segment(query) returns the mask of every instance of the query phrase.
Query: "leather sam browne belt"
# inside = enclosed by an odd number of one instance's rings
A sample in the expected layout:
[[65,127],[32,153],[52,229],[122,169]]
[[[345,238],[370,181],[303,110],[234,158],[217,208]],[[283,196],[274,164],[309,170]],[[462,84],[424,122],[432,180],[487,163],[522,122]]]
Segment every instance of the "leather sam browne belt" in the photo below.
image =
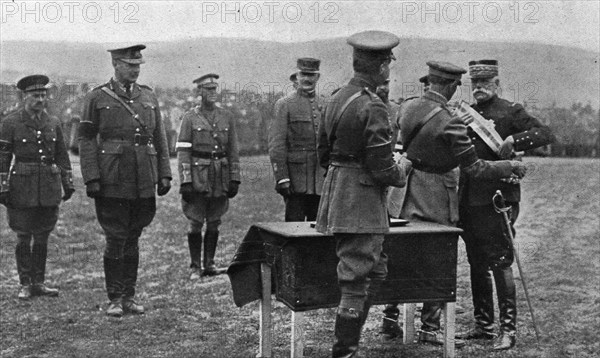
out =
[[129,143],[135,145],[150,145],[154,142],[152,136],[148,135],[144,135],[137,133],[131,137],[128,135],[121,136],[117,136],[103,137],[102,140],[105,141],[120,141]]
[[53,157],[49,157],[42,155],[43,156],[35,157],[20,157],[20,156],[15,158],[15,162],[26,163],[39,163],[47,165],[50,165],[55,164],[55,160]]
[[193,150],[192,153],[192,157],[195,157],[205,159],[209,159],[218,160],[226,157],[228,153],[224,152],[202,152]]
[[442,174],[447,172],[453,169],[455,167],[444,167],[429,165],[425,163],[424,163],[419,159],[408,157],[408,158],[412,163],[412,168],[421,171],[429,173],[438,174]]

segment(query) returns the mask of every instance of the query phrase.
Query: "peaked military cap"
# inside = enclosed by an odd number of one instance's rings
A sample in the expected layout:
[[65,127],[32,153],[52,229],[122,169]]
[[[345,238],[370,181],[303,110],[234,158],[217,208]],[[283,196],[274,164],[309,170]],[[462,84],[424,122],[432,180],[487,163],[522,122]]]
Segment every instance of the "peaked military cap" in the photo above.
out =
[[295,82],[297,81],[297,72],[293,72],[290,76],[290,78],[289,76],[290,81]]
[[24,92],[27,92],[39,90],[47,90],[46,86],[49,82],[49,78],[44,75],[31,75],[21,78],[17,83],[17,88]]
[[425,84],[425,85],[429,84],[429,80],[428,75],[425,75],[419,78],[419,82]]
[[299,58],[297,61],[297,68],[301,71],[299,72],[312,73],[319,73],[320,60],[319,59],[309,58]]
[[399,44],[399,38],[395,35],[389,32],[372,30],[354,34],[347,39],[347,43],[354,48],[353,56],[356,58],[360,58],[370,60],[396,60],[391,50]]
[[201,76],[192,82],[197,84],[198,88],[217,88],[219,84],[215,81],[220,78],[218,74],[211,73]]
[[470,77],[474,79],[479,78],[492,78],[498,75],[498,60],[479,60],[477,61],[469,61],[469,73]]
[[434,75],[443,78],[454,80],[460,80],[461,76],[467,72],[466,70],[460,67],[448,62],[433,61],[429,61],[425,63],[429,66],[429,75]]
[[143,44],[140,44],[132,46],[110,49],[106,51],[110,52],[113,60],[119,60],[129,64],[141,64],[145,63],[142,57],[141,51],[147,47]]

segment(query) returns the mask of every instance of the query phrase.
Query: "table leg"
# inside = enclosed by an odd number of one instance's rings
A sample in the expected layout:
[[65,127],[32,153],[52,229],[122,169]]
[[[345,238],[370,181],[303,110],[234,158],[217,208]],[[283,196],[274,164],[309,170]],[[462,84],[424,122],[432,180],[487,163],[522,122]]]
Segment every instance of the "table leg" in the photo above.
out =
[[271,316],[271,267],[265,263],[261,263],[261,273],[262,297],[260,301],[260,329],[259,352],[256,357],[259,358],[268,358],[272,357],[272,344],[271,329],[272,331]]
[[444,324],[445,328],[444,333],[444,358],[455,358],[455,302],[445,302],[443,308]]
[[291,331],[291,358],[300,358],[304,357],[303,353],[304,349],[304,312],[296,312],[292,311],[292,317],[291,322],[292,326]]
[[403,344],[411,344],[414,342],[415,332],[414,326],[415,308],[416,305],[413,303],[405,303],[403,306],[403,315],[404,319],[403,328],[404,333],[403,338]]

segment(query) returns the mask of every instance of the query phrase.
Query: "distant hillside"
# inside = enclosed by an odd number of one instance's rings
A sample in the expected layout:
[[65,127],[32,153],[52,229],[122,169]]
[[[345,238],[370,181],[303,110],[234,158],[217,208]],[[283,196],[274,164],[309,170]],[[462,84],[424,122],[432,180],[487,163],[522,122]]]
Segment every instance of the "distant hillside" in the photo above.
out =
[[[501,65],[501,80],[505,98],[521,102],[525,101],[543,106],[551,104],[568,105],[577,101],[591,104],[595,109],[600,106],[599,54],[575,48],[528,43],[475,42],[404,38],[394,52],[398,58],[392,70],[392,97],[408,97],[413,94],[415,81],[428,70],[424,62],[432,59],[448,61],[467,67],[469,59],[497,58]],[[147,62],[143,67],[140,83],[163,87],[191,87],[193,79],[207,72],[218,72],[227,89],[258,89],[262,91],[279,90],[287,84],[287,78],[295,66],[295,59],[303,55],[322,59],[321,92],[326,93],[349,80],[351,73],[351,49],[342,38],[291,44],[242,39],[205,38],[185,41],[149,43],[144,53]],[[101,44],[32,42],[9,42],[3,42],[0,60],[2,83],[13,82],[22,75],[33,73],[46,73],[56,79],[100,83],[110,78],[112,71],[108,54]],[[461,98],[470,99],[469,89],[464,85]]]

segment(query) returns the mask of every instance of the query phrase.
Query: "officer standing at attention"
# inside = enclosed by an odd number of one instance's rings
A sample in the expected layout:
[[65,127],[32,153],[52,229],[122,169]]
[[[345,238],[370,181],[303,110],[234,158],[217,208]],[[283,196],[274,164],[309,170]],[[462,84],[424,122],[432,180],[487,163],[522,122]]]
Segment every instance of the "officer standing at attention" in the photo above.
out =
[[[7,207],[9,226],[17,234],[18,240],[15,251],[17,267],[21,286],[18,295],[18,299],[28,299],[33,296],[59,296],[59,290],[44,285],[45,278],[48,238],[57,221],[60,202],[69,200],[74,192],[71,165],[64,141],[60,121],[55,117],[50,117],[46,111],[48,77],[43,75],[26,76],[17,82],[17,87],[21,92],[23,105],[3,119],[0,125],[0,203]],[[13,155],[15,159],[14,166],[10,167]]]
[[115,75],[108,82],[93,89],[84,99],[84,110],[80,126],[80,157],[82,174],[88,196],[95,199],[97,218],[106,235],[106,247],[104,253],[104,269],[107,292],[110,302],[106,315],[120,317],[125,313],[144,314],[144,307],[134,301],[139,261],[139,238],[144,227],[150,224],[155,215],[156,207],[155,191],[160,196],[167,194],[170,189],[171,174],[166,136],[156,96],[150,87],[136,83],[143,60],[141,52],[147,46],[138,45],[110,50]]
[[333,234],[336,241],[336,253],[339,259],[337,275],[341,293],[341,300],[338,306],[334,332],[336,338],[332,352],[332,357],[352,357],[357,354],[361,330],[374,297],[387,274],[387,258],[382,250],[384,235],[389,229],[385,192],[389,185],[401,187],[405,185],[404,170],[394,162],[392,152],[392,127],[387,106],[374,91],[389,78],[391,60],[395,59],[391,50],[400,43],[398,37],[388,32],[376,31],[367,31],[352,35],[347,41],[354,49],[353,54],[354,77],[327,101],[325,112],[319,131],[318,153],[321,166],[328,169],[323,188],[323,195],[320,202],[316,228],[319,232]]
[[[497,190],[501,191],[506,201],[507,206],[511,206],[510,217],[513,225],[519,213],[520,187],[519,183],[486,180],[478,178],[465,178],[461,177],[460,227],[464,230],[463,237],[466,247],[470,269],[475,321],[475,327],[456,336],[465,339],[492,339],[496,337],[493,331],[494,316],[492,280],[489,270],[492,272],[496,287],[500,320],[500,334],[493,346],[493,350],[504,350],[512,348],[516,341],[516,318],[517,312],[515,283],[511,266],[513,262],[513,251],[502,214],[495,212],[492,201],[493,196]],[[480,158],[493,161],[514,157],[514,151],[522,151],[539,147],[550,143],[555,139],[549,128],[527,113],[523,106],[498,97],[497,92],[499,87],[498,70],[498,61],[494,60],[470,61],[469,66],[474,98],[478,102],[472,107],[485,118],[494,121],[496,131],[504,140],[498,154],[491,150],[479,136],[469,127],[468,133]]]
[[[183,115],[176,147],[178,155],[178,168],[181,182],[182,208],[185,215],[190,221],[190,230],[188,234],[188,243],[190,252],[192,273],[190,279],[196,279],[201,276],[212,276],[225,273],[226,268],[217,268],[214,261],[222,216],[228,211],[229,200],[237,195],[241,180],[240,175],[238,143],[235,120],[232,113],[215,105],[218,99],[217,91],[219,75],[207,74],[193,81],[198,86],[202,99],[201,105],[190,110]],[[202,228],[206,220],[206,232],[204,238],[204,254],[202,263]]]
[[297,60],[298,73],[297,71],[298,89],[278,100],[275,105],[275,115],[271,122],[268,130],[269,144],[269,153],[276,182],[276,191],[285,199],[285,221],[313,221],[316,217],[323,183],[324,171],[318,164],[316,149],[318,125],[321,119],[320,105],[315,92],[316,85],[320,77],[319,70],[320,60],[311,58],[301,58]]

